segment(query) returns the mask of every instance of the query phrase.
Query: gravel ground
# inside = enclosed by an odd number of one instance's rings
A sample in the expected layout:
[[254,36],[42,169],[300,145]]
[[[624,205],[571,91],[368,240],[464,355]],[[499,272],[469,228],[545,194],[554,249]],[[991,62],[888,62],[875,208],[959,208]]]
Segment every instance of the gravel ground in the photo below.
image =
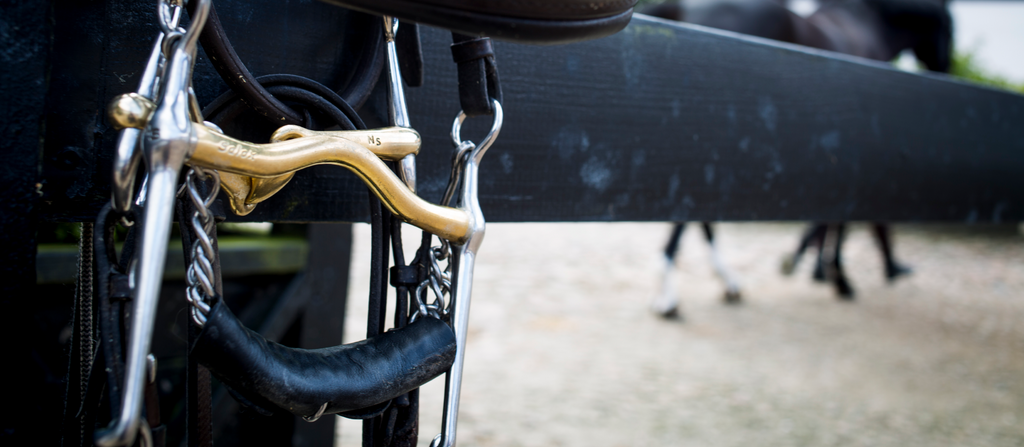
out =
[[[830,287],[810,282],[810,256],[791,278],[779,274],[780,256],[796,246],[802,224],[721,224],[717,235],[723,258],[741,278],[745,302],[734,307],[722,304],[723,287],[712,273],[708,252],[695,225],[687,230],[676,275],[684,319],[669,322],[650,314],[647,307],[658,283],[662,247],[670,229],[667,224],[491,224],[478,261],[458,437],[460,446],[979,446],[1024,446],[1024,237],[1014,231],[983,231],[919,226],[894,228],[897,256],[916,270],[912,276],[889,285],[883,279],[880,258],[866,226],[854,226],[844,246],[848,273],[858,294],[854,302],[837,301]],[[346,341],[359,340],[365,332],[369,227],[357,224]],[[423,389],[420,445],[427,445],[440,426],[443,380],[436,380]],[[339,429],[342,446],[359,446],[359,424],[345,420]],[[415,233],[409,229],[407,247],[414,247]]]

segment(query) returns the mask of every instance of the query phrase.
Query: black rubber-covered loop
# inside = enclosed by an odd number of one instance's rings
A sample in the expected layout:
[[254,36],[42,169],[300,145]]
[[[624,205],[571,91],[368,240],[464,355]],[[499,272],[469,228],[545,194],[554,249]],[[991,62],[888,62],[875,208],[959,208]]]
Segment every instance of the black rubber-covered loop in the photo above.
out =
[[457,66],[460,103],[463,112],[468,116],[493,115],[492,99],[502,103],[502,96],[495,59],[493,47],[489,38],[464,35],[452,32],[453,41],[452,48],[453,59]]
[[213,306],[203,329],[190,352],[218,378],[237,392],[254,401],[265,401],[296,415],[313,416],[327,402],[327,407],[323,414],[333,414],[372,406],[409,392],[448,370],[453,363],[456,346],[454,333],[443,321],[426,317],[403,328],[387,332],[366,340],[334,347],[310,350],[286,347],[270,341],[242,325],[221,299]]

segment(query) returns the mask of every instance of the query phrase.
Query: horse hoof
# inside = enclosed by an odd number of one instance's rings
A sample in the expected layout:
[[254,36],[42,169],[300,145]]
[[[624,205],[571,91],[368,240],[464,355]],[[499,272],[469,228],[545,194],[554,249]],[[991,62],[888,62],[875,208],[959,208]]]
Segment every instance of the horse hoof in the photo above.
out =
[[781,273],[786,276],[790,276],[794,273],[796,265],[796,260],[794,256],[790,254],[791,255],[784,255],[781,266]]
[[886,277],[889,282],[893,282],[900,277],[908,275],[914,272],[910,267],[897,263],[890,264],[886,268]]
[[650,310],[657,315],[667,319],[679,319],[679,309],[678,311],[679,304],[677,300],[673,299],[669,296],[662,294],[651,301]]
[[824,268],[822,264],[818,263],[814,269],[812,275],[812,279],[816,282],[827,282],[827,276]]
[[846,300],[848,301],[854,299],[854,291],[849,283],[845,277],[840,276],[834,279],[834,284],[838,298],[842,300]]
[[727,304],[739,304],[742,300],[742,296],[740,290],[727,290],[724,296],[724,302]]
[[659,316],[667,320],[682,320],[682,316],[677,307],[673,307],[665,311],[659,312],[658,313]]

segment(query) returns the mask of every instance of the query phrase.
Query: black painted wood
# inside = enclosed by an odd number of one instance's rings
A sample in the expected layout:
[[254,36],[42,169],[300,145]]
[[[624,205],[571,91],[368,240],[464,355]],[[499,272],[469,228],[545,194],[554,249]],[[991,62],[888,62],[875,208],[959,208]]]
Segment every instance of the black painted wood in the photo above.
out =
[[[903,73],[878,63],[637,16],[625,31],[606,39],[552,48],[496,43],[505,96],[506,122],[501,137],[484,161],[481,179],[482,204],[489,221],[838,220],[908,220],[1003,221],[1024,219],[1024,127],[1024,96],[964,84],[941,76]],[[281,50],[303,55],[323,45],[323,21],[320,4],[264,2],[277,10],[273,30],[255,26],[250,14],[263,8],[264,1],[249,1],[246,6],[218,5],[226,27],[253,38],[235,43],[244,60],[260,74],[266,69],[328,77],[311,69],[324,59],[281,56]],[[450,37],[446,31],[424,28],[426,86],[407,90],[412,122],[425,138],[419,173],[421,195],[437,201],[444,186],[451,146],[446,133],[457,110],[455,69],[447,49]],[[247,220],[294,221],[365,221],[365,190],[354,176],[337,167],[319,167],[299,174],[278,196],[261,205]],[[105,143],[98,146],[100,166],[84,199],[48,203],[42,211],[46,220],[79,220],[91,215],[106,196],[106,167],[113,132],[96,122]],[[100,76],[108,81],[113,72],[137,72],[146,54],[138,53],[107,62]],[[223,88],[201,62],[197,84],[204,101]],[[379,91],[362,112],[381,117],[383,96]],[[477,122],[466,134],[480,136],[489,123]],[[273,40],[288,30],[287,46]],[[106,88],[104,98],[120,92]]]
[[[56,444],[59,440],[66,384],[62,381],[67,372],[67,361],[60,349],[65,347],[58,337],[72,301],[70,297],[34,293],[35,269],[38,163],[44,104],[50,47],[48,37],[51,30],[49,2],[5,0],[0,2],[0,135],[0,153],[3,161],[0,165],[0,307],[0,337],[8,341],[4,354],[6,365],[18,365],[5,370],[4,379],[24,390],[32,390],[33,398],[16,405],[5,405],[0,412],[0,443],[7,445]],[[24,330],[29,324],[42,336],[26,339]]]
[[46,93],[47,61],[49,54],[50,11],[46,2],[28,2],[4,1],[0,4],[0,99],[0,132],[4,136],[0,141],[0,151],[4,160],[0,167],[0,244],[5,260],[0,266],[0,283],[6,299],[16,293],[15,290],[33,285],[35,281],[35,227],[38,173],[38,157],[45,104],[42,100]]
[[[603,40],[556,47],[537,47],[496,43],[505,96],[506,123],[501,136],[485,160],[481,176],[481,196],[486,215],[492,221],[827,220],[903,220],[1004,221],[1024,218],[1024,127],[1024,97],[964,84],[942,76],[909,74],[879,63],[638,16],[624,32]],[[435,201],[441,195],[450,146],[447,132],[457,107],[454,67],[444,48],[447,36],[433,29],[423,32],[428,78],[422,89],[409,89],[409,102],[413,125],[425,136],[420,161],[421,195]],[[271,220],[287,208],[289,220],[363,219],[332,206],[347,199],[344,189],[328,187],[347,177],[338,170],[324,169],[301,179],[256,215]]]

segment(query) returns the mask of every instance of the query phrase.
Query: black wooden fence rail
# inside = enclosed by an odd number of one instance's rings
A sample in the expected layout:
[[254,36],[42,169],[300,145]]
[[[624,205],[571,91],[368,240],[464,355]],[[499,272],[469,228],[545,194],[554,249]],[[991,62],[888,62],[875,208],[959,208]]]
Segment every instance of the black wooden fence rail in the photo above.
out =
[[[482,203],[489,221],[842,220],[1000,222],[1024,217],[1024,96],[970,85],[942,76],[904,73],[884,64],[640,16],[623,32],[602,40],[552,47],[498,43],[496,48],[505,95],[506,123],[501,136],[485,160],[481,178]],[[103,119],[102,108],[109,97],[133,89],[149,47],[151,10],[117,10],[113,5],[95,21],[134,20],[99,43],[81,40],[81,29],[65,37],[56,29],[53,73],[49,94],[40,220],[88,220],[108,196],[112,131]],[[314,76],[329,83],[341,77],[336,65],[348,55],[339,43],[353,38],[329,25],[354,18],[329,5],[223,1],[217,5],[244,61],[258,74],[289,72]],[[425,138],[420,164],[421,196],[437,201],[444,187],[451,147],[448,131],[458,107],[447,32],[428,28],[423,31],[427,76],[424,88],[408,89],[412,122]],[[345,169],[328,166],[304,171],[284,190],[244,219],[260,221],[365,221],[365,188]],[[201,99],[208,100],[226,88],[203,60],[196,80]],[[64,63],[64,54],[92,51],[95,58]],[[380,117],[382,90],[363,110]]]

